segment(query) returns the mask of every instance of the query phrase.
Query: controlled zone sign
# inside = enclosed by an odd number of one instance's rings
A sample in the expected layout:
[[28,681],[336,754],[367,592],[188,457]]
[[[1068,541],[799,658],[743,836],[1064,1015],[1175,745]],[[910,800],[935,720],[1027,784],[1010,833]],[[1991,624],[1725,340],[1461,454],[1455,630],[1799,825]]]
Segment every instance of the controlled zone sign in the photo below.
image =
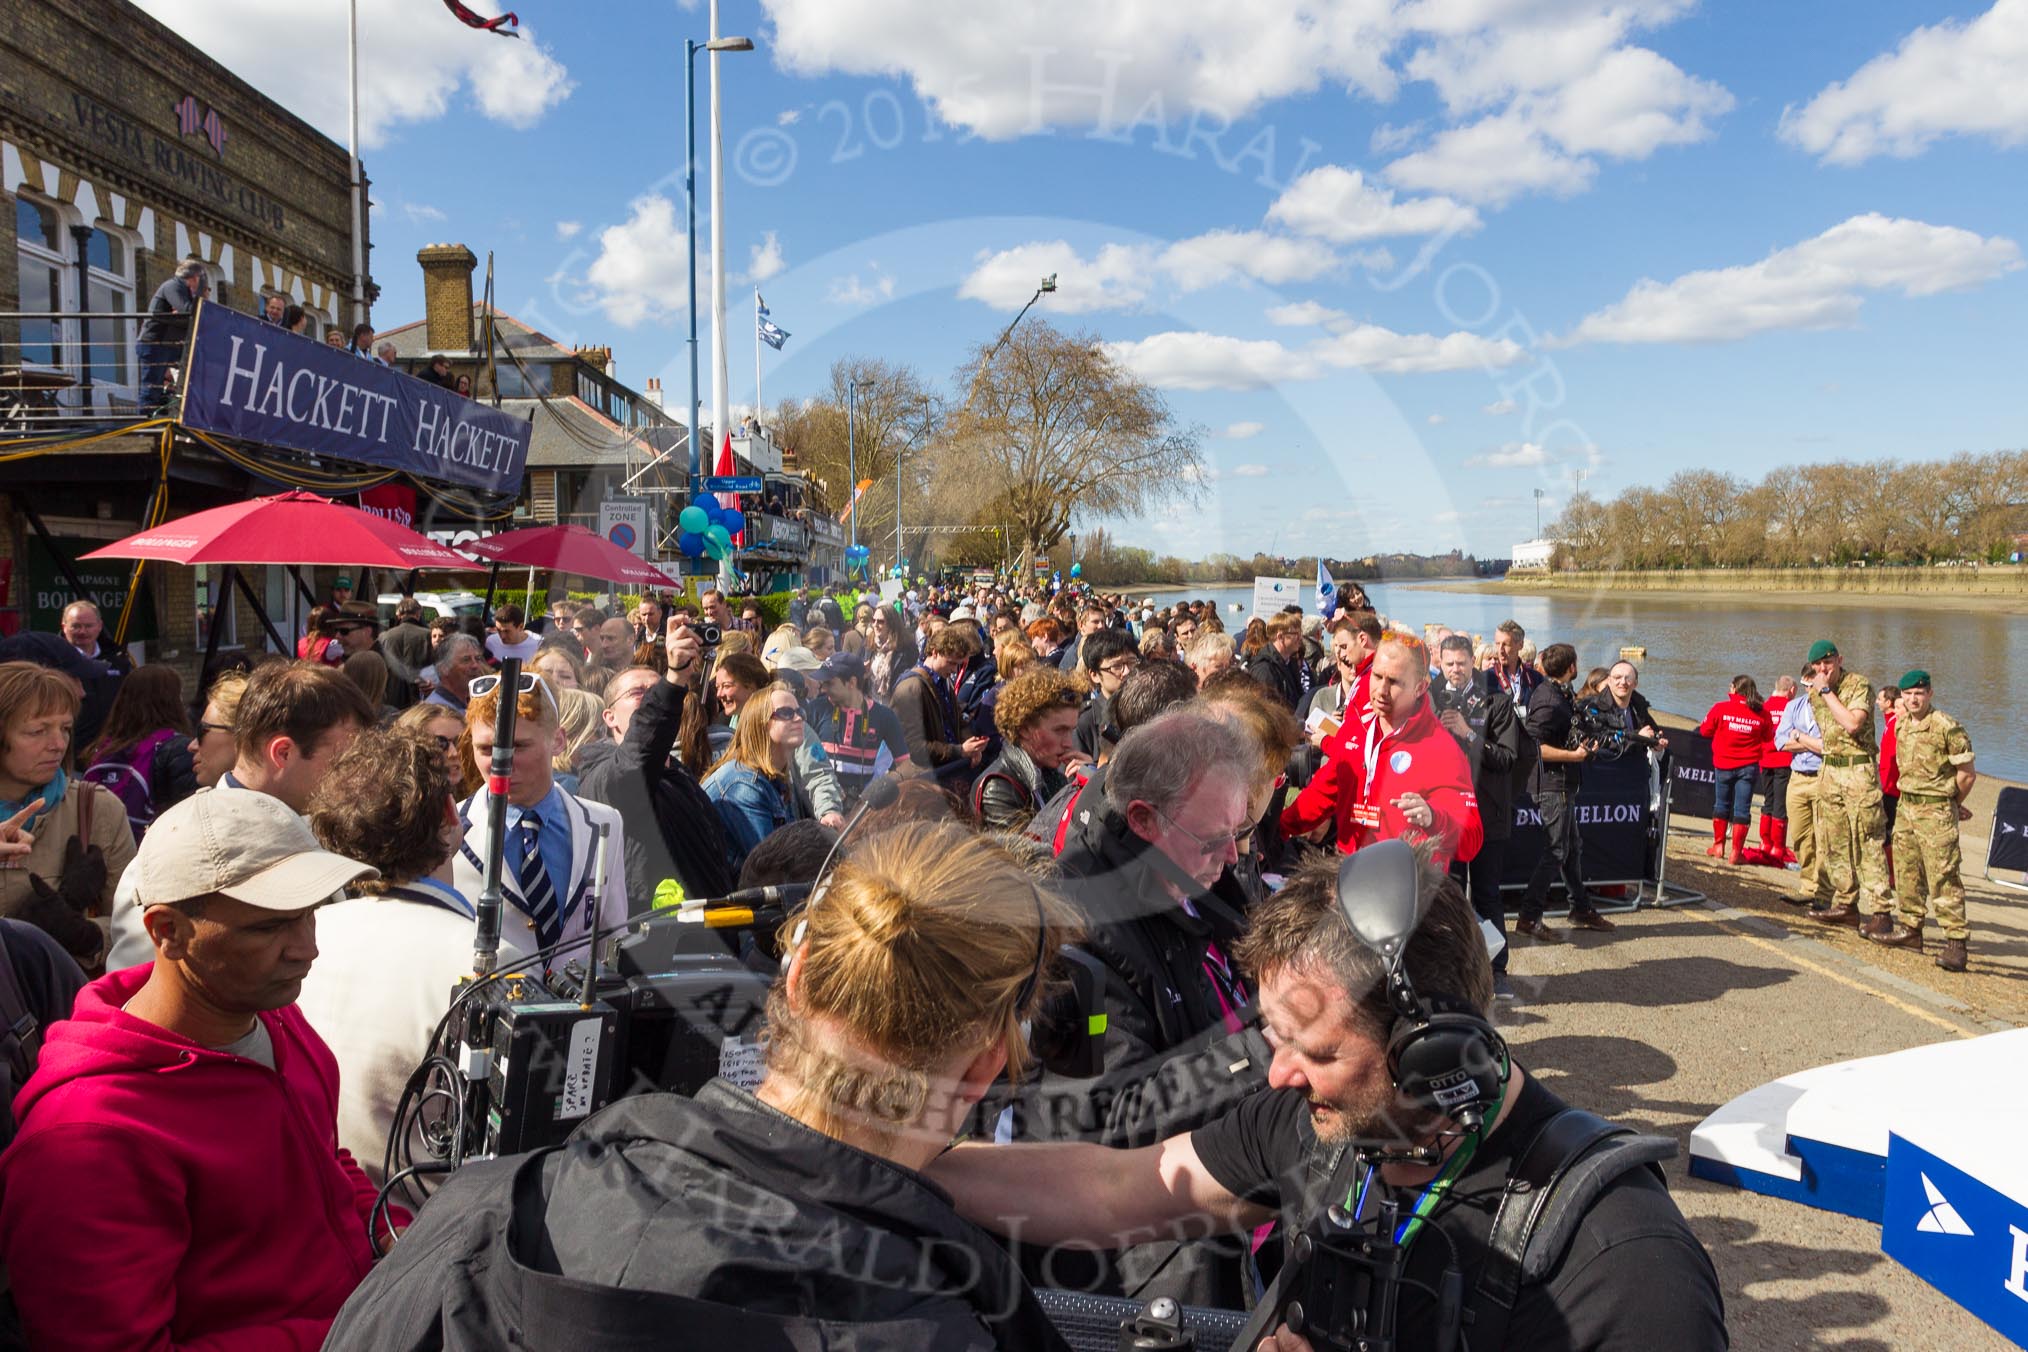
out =
[[610,543],[645,560],[650,560],[653,541],[651,506],[647,498],[620,497],[606,499],[600,503],[600,532]]
[[1253,587],[1252,618],[1266,619],[1292,605],[1306,609],[1307,595],[1304,583],[1300,579],[1281,577],[1255,577]]
[[[2028,1347],[2028,1198],[2008,1196],[1896,1133],[1889,1133],[1882,1248],[1891,1257],[2020,1346]],[[1997,1118],[1990,1128],[1996,1135],[1991,1149],[2001,1157],[2018,1147],[2018,1138]]]

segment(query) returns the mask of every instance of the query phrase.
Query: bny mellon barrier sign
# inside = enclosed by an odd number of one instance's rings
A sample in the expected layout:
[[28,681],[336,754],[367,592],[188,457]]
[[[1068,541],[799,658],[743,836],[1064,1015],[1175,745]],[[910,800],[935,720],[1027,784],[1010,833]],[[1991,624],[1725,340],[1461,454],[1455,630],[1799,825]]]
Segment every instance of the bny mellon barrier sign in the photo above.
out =
[[200,305],[190,344],[181,421],[191,428],[386,468],[500,494],[519,492],[532,428],[528,422],[429,383],[218,305]]

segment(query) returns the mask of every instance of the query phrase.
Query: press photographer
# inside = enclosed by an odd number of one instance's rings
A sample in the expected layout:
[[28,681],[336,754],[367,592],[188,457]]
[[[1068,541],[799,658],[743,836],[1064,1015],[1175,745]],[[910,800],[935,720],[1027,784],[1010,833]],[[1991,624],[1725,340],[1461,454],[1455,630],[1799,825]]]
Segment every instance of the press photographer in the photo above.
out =
[[[1469,1347],[1470,1352],[1714,1352],[1727,1346],[1722,1300],[1713,1268],[1655,1171],[1638,1163],[1669,1151],[1570,1109],[1513,1061],[1486,1018],[1491,979],[1478,923],[1455,884],[1405,860],[1404,883],[1425,910],[1391,965],[1353,929],[1339,903],[1338,861],[1308,866],[1258,911],[1237,956],[1256,980],[1275,1052],[1267,1091],[1250,1098],[1221,1120],[1153,1146],[1123,1152],[1090,1145],[958,1146],[929,1169],[970,1218],[1033,1243],[1111,1245],[1124,1233],[1240,1232],[1278,1218],[1298,1259],[1260,1299],[1264,1324],[1281,1319],[1316,1261],[1300,1259],[1309,1237],[1334,1212],[1362,1225],[1396,1205],[1403,1258],[1395,1332],[1400,1352]],[[1356,1347],[1345,1329],[1311,1326],[1307,1338],[1285,1330],[1261,1347]],[[1343,863],[1361,868],[1404,846],[1386,842]],[[1346,1161],[1377,1154],[1388,1162],[1349,1177]],[[1404,1013],[1397,993],[1411,991],[1414,1014]],[[1462,1327],[1464,1339],[1445,1342],[1442,1331]],[[1516,1239],[1523,1214],[1537,1223]]]

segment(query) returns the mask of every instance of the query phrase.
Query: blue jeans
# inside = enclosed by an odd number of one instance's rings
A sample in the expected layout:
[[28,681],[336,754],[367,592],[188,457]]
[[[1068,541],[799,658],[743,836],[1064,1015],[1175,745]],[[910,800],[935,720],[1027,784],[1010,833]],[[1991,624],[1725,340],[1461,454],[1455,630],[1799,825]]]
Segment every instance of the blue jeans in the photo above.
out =
[[1713,815],[1715,820],[1725,820],[1743,824],[1751,822],[1751,804],[1758,776],[1758,767],[1750,765],[1731,769],[1720,768],[1715,771],[1715,801]]

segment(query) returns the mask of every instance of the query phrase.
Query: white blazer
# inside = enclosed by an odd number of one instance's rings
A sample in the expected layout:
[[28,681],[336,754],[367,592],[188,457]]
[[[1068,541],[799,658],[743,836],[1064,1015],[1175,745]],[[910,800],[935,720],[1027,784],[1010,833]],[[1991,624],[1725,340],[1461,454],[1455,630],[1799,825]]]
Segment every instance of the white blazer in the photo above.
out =
[[[562,938],[588,940],[595,915],[602,934],[615,932],[629,913],[623,857],[623,828],[618,810],[565,793],[564,800],[571,836],[571,871],[567,889],[558,899],[559,905],[570,900]],[[484,882],[480,863],[485,855],[490,800],[484,784],[458,808],[467,830],[454,864],[454,885],[475,906]],[[502,871],[503,911],[501,929],[502,952],[531,953],[540,947],[511,858]],[[590,893],[594,882],[593,853],[597,824],[607,823],[605,890],[595,898]],[[585,953],[585,943],[581,942],[549,959],[548,967],[559,969]]]

